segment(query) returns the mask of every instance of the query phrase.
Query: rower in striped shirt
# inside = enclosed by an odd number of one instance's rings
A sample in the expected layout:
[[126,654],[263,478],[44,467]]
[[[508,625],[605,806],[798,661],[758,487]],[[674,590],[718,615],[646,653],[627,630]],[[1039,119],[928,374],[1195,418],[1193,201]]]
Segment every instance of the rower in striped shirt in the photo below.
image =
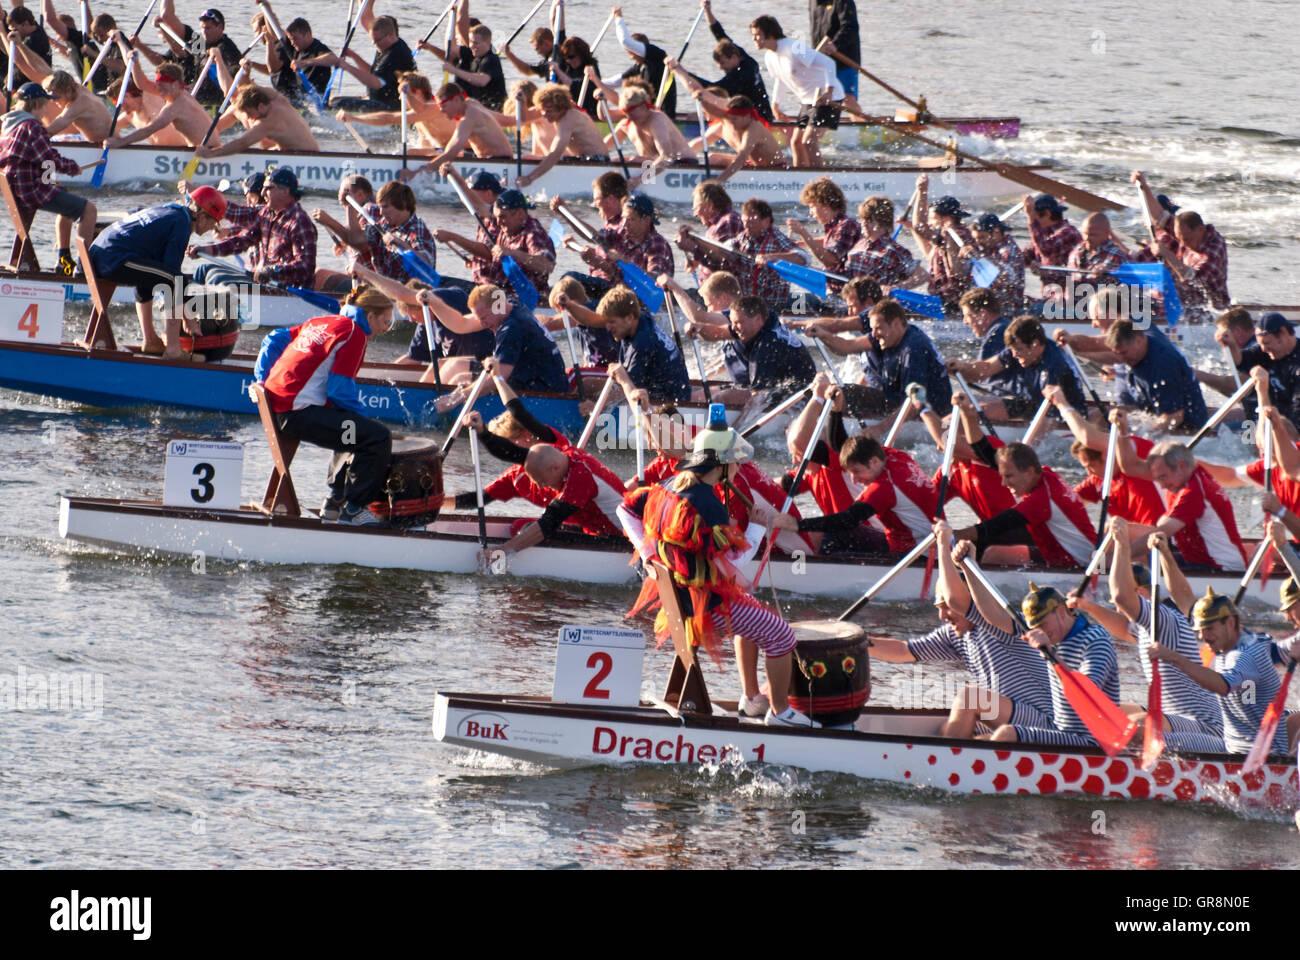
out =
[[[1108,528],[1115,541],[1109,580],[1113,609],[1071,593],[1070,603],[1096,619],[1115,639],[1136,644],[1143,673],[1149,686],[1153,679],[1151,659],[1147,653],[1151,640],[1151,572],[1142,564],[1132,562],[1128,524],[1121,517],[1111,517]],[[1163,722],[1167,747],[1176,751],[1221,752],[1224,748],[1222,714],[1215,696],[1172,665],[1164,662],[1160,668]],[[1147,545],[1160,551],[1166,592],[1156,610],[1156,643],[1194,660],[1199,658],[1198,643],[1186,615],[1196,598],[1174,559],[1166,534],[1152,533]],[[1121,705],[1134,719],[1143,720],[1146,710],[1138,704]]]
[[981,614],[947,547],[953,533],[947,523],[941,520],[932,527],[941,546],[938,552],[939,573],[934,603],[943,625],[923,636],[904,641],[882,635],[871,636],[873,659],[894,663],[958,663],[972,675],[974,682],[965,686],[955,698],[948,718],[940,727],[939,736],[968,739],[975,735],[977,721],[992,730],[1011,723],[1035,728],[1051,726],[1053,705],[1046,661],[1014,633],[996,628]]
[[[1069,609],[1066,598],[1054,587],[1039,587],[1030,580],[1029,591],[1022,600],[1021,612],[1030,630],[1023,637],[1034,648],[1050,648],[1065,667],[1088,678],[1114,703],[1120,695],[1118,659],[1114,645],[1106,630],[1083,615]],[[1052,706],[1051,725],[1006,724],[997,728],[990,739],[997,742],[1017,742],[1064,746],[1097,746],[1096,741],[1067,699],[1059,674],[1054,670],[1049,672]],[[994,628],[1007,632],[1015,631],[1015,622],[977,580],[967,582],[978,611]],[[952,554],[957,562],[974,550],[974,543],[962,540]]]

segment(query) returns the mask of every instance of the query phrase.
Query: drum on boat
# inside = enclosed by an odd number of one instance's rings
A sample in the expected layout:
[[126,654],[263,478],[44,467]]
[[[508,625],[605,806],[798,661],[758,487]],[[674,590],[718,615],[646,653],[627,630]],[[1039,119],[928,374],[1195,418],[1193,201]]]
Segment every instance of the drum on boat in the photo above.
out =
[[835,620],[792,622],[797,642],[789,692],[789,702],[794,709],[829,727],[854,724],[870,694],[870,669],[869,642],[862,627],[852,623]]
[[433,523],[437,518],[445,498],[441,457],[438,445],[422,439],[394,436],[390,469],[384,488],[385,499],[371,503],[368,509],[378,517],[400,527],[421,527]]
[[183,327],[179,339],[180,348],[188,354],[201,354],[206,362],[216,362],[229,358],[233,352],[240,333],[238,316],[210,316],[200,320],[200,331],[198,335],[188,334]]

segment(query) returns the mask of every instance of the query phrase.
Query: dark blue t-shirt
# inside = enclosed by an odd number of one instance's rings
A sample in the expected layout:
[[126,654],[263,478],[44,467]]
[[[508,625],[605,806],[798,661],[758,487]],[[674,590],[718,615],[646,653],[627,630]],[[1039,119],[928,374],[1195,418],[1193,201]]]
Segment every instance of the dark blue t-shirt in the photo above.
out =
[[[1012,317],[1000,317],[986,333],[979,343],[979,359],[983,360],[998,357],[1005,348],[1005,331],[1011,322]],[[999,395],[1006,397],[1017,397],[1021,395],[1021,385],[1017,372],[1009,369],[1005,369],[1001,372],[985,379],[985,385]]]
[[170,203],[139,211],[123,220],[118,221],[99,234],[90,246],[94,266],[97,272],[107,274],[115,270],[128,260],[145,260],[161,264],[179,276],[192,230],[192,219],[184,204]]
[[[432,320],[436,351],[439,357],[468,356],[481,360],[493,353],[496,338],[493,331],[482,330],[467,334],[452,332],[433,315]],[[416,313],[419,317],[406,354],[411,359],[424,364],[431,360],[422,316]],[[463,314],[469,314],[468,294],[458,287],[440,287],[433,292],[454,310]]]
[[1152,336],[1148,330],[1147,339],[1148,350],[1142,361],[1128,369],[1121,383],[1117,400],[1122,404],[1133,405],[1153,414],[1169,414],[1183,410],[1182,426],[1193,429],[1201,427],[1208,418],[1207,408],[1194,372],[1185,357],[1163,336]]
[[1062,350],[1055,343],[1048,341],[1040,361],[1031,368],[1022,368],[1009,347],[1005,348],[997,355],[1006,372],[1014,372],[1019,387],[1013,395],[1027,399],[1039,405],[1044,398],[1043,389],[1051,384],[1061,386],[1070,405],[1086,416],[1087,402],[1080,384]]
[[909,383],[919,383],[925,388],[929,405],[940,415],[946,415],[951,409],[951,386],[945,364],[930,338],[915,325],[908,324],[905,334],[896,346],[884,351],[877,345],[863,354],[864,378],[867,385],[883,390],[887,406],[897,406],[906,401],[906,388]]
[[569,385],[564,363],[558,348],[532,314],[521,306],[515,304],[512,312],[496,330],[493,355],[499,362],[513,365],[513,370],[507,382],[516,391],[549,391],[568,394]]
[[[1273,361],[1257,344],[1242,351],[1242,363],[1238,369],[1242,372],[1243,380],[1254,366],[1260,366],[1268,371],[1270,380],[1269,399],[1280,411],[1294,423],[1300,423],[1300,343],[1289,355]],[[1254,417],[1255,407],[1255,391],[1246,394],[1248,416]]]
[[690,383],[684,358],[671,339],[660,330],[652,317],[643,312],[633,337],[619,342],[619,360],[636,386],[647,391],[652,403],[659,404],[689,399]]
[[757,390],[765,390],[780,386],[802,387],[813,379],[816,369],[811,356],[796,336],[779,323],[775,315],[770,315],[755,337],[748,342],[735,338],[725,343],[722,350],[727,368],[738,385]]

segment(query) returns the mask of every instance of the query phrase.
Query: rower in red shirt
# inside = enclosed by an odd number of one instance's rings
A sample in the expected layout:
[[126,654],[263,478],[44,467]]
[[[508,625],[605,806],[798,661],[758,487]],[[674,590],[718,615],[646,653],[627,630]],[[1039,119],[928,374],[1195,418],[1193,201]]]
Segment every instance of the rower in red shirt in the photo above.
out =
[[[1164,441],[1150,449],[1144,460],[1129,443],[1118,444],[1117,463],[1126,475],[1155,481],[1166,493],[1166,510],[1153,527],[1169,535],[1184,563],[1231,571],[1244,569],[1248,556],[1241,540],[1231,503],[1221,487],[1204,467],[1199,467],[1189,447],[1172,441]],[[1111,411],[1112,421],[1119,424],[1121,438],[1129,436],[1127,414],[1121,408]],[[1143,542],[1153,528],[1130,524],[1134,542]]]
[[[842,393],[825,373],[820,373],[814,378],[812,398],[787,431],[787,446],[793,462],[801,462],[823,404],[829,402],[833,404],[833,411],[826,423],[824,433],[813,449],[797,494],[810,493],[823,515],[837,514],[849,509],[866,487],[853,479],[840,460],[839,451],[848,437],[842,418],[845,401]],[[877,552],[886,551],[885,538],[879,529],[865,523],[845,535],[849,540],[861,542],[861,549]],[[792,469],[782,479],[782,487],[788,487],[794,478]]]
[[[1003,484],[1018,498],[1014,507],[974,526],[953,532],[958,541],[972,540],[984,562],[1016,565],[1035,560],[1057,567],[1081,566],[1087,563],[1092,553],[1096,533],[1082,500],[1054,471],[1041,465],[1033,449],[1018,441],[997,450],[996,461]],[[1026,529],[1039,557],[1015,543]]]
[[[1044,396],[1053,403],[1075,437],[1069,450],[1086,470],[1087,478],[1073,488],[1085,503],[1099,503],[1102,498],[1106,451],[1109,440],[1108,432],[1099,429],[1072,408],[1060,387],[1052,386],[1044,389]],[[1154,527],[1166,509],[1155,484],[1150,480],[1126,475],[1119,467],[1118,455],[1111,485],[1108,509],[1109,515],[1119,517],[1128,522]],[[1131,436],[1116,440],[1119,446],[1131,444],[1139,457],[1146,458],[1154,444],[1145,438]]]
[[[945,504],[959,498],[966,502],[981,520],[987,520],[1015,506],[1015,499],[1003,484],[995,466],[996,450],[1003,446],[1001,439],[986,436],[981,429],[978,413],[969,397],[963,391],[953,391],[954,415],[962,415],[962,429],[957,435],[948,485],[945,492]],[[947,425],[925,402],[924,391],[916,384],[917,389],[908,392],[924,424],[942,453],[946,445]],[[930,481],[937,487],[941,487],[942,471],[939,467]],[[1030,543],[1027,534],[1023,542]]]

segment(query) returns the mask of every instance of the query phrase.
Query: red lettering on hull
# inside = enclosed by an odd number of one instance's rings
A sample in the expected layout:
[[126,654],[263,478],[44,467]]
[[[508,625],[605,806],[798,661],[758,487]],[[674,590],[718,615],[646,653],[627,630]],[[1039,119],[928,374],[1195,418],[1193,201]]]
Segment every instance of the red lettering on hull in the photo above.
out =
[[[678,733],[674,739],[655,740],[620,735],[615,729],[597,725],[593,730],[592,753],[596,755],[616,755],[621,758],[644,760],[656,760],[669,763],[722,762],[735,748],[730,745],[694,744]],[[468,734],[492,738],[491,728],[476,725],[476,729],[484,732]],[[761,762],[765,752],[765,745],[759,744],[754,750],[754,758]]]

